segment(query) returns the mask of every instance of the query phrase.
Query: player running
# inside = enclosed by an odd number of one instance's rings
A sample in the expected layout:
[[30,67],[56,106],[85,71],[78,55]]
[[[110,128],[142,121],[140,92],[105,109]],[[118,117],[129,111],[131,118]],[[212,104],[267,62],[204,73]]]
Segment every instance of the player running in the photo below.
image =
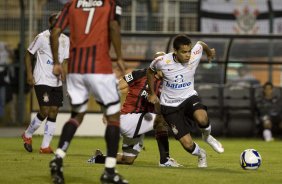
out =
[[194,74],[202,56],[203,51],[205,51],[209,60],[215,57],[215,50],[208,47],[204,42],[198,41],[194,47],[193,47],[190,39],[185,35],[177,35],[173,42],[174,52],[166,54],[157,58],[151,63],[150,67],[147,71],[147,75],[150,92],[147,100],[152,103],[159,103],[159,99],[155,91],[154,72],[160,70],[163,74],[163,78],[162,92],[160,98],[161,112],[172,131],[175,137],[182,145],[185,150],[193,155],[198,156],[198,167],[207,167],[206,154],[205,150],[199,147],[192,139],[187,122],[191,119],[197,123],[202,132],[202,137],[216,152],[221,153],[225,152],[222,146],[213,136],[210,135],[211,131],[211,127],[207,113],[207,107],[202,104],[201,103],[196,91],[194,89]]

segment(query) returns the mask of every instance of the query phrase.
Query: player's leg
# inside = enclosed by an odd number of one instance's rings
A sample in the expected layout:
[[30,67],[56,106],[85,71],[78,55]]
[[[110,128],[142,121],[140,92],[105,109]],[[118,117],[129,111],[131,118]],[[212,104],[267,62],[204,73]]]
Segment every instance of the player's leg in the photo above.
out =
[[266,115],[264,115],[261,119],[263,127],[263,139],[267,142],[275,140],[273,139],[272,130],[271,132],[272,128],[272,122],[270,116]]
[[55,106],[51,106],[49,109],[49,111],[47,119],[45,125],[43,138],[42,143],[40,149],[40,153],[44,153],[48,154],[53,153],[53,151],[51,147],[50,148],[50,144],[52,140],[53,136],[55,132],[56,126],[56,120],[59,108]]
[[55,152],[55,157],[51,161],[49,165],[50,166],[53,183],[59,184],[60,183],[64,183],[64,178],[62,169],[63,167],[63,159],[66,155],[67,149],[68,149],[76,131],[83,119],[85,112],[87,109],[88,94],[88,90],[83,81],[83,75],[77,74],[67,74],[67,89],[69,96],[71,100],[72,108],[71,118],[65,123],[62,129],[62,132],[60,137],[58,146]]
[[190,132],[189,127],[186,122],[185,109],[183,108],[173,107],[161,106],[161,110],[164,118],[167,123],[171,129],[174,136],[181,144],[186,151],[193,155],[198,157],[198,167],[207,167],[206,154],[205,150],[204,150],[197,145],[192,139],[190,135]]
[[[123,143],[122,148],[123,152],[119,153],[117,153],[117,158],[116,156],[117,161],[117,165],[118,164],[132,165],[137,157],[140,151],[142,150],[143,144],[144,135],[142,135],[135,138],[123,137]],[[93,157],[88,160],[89,163],[99,163],[97,164],[105,163],[106,157],[99,149],[97,149]]]
[[207,167],[206,153],[204,149],[200,148],[198,144],[193,141],[191,135],[189,134],[185,134],[187,135],[182,136],[179,140],[185,150],[191,154],[198,157],[198,167],[203,168]]
[[[34,133],[40,126],[42,122],[47,117],[43,115],[42,116],[40,112],[38,112],[34,118],[32,120],[29,125],[27,129],[23,132],[22,137],[24,143],[24,147],[28,152],[32,152],[33,151],[32,146],[32,137]],[[46,108],[44,107],[40,107],[40,109]]]
[[40,153],[53,153],[53,151],[51,147],[50,146],[53,136],[55,132],[56,126],[56,119],[58,114],[59,108],[60,107],[63,105],[63,90],[62,86],[58,87],[53,87],[51,91],[50,90],[50,95],[48,115],[46,123],[45,122],[44,134],[40,150]]
[[179,167],[182,165],[178,163],[177,162],[177,161],[170,157],[169,150],[168,131],[168,126],[164,119],[162,115],[156,115],[156,117],[154,123],[155,137],[157,141],[159,152],[160,157],[159,166],[166,167]]
[[107,150],[107,156],[105,162],[105,169],[100,179],[101,183],[118,183],[123,184],[128,182],[122,178],[122,176],[115,172],[116,165],[117,161],[116,159],[118,148],[120,133],[120,100],[119,93],[117,87],[117,83],[116,78],[114,74],[95,74],[91,75],[87,75],[87,84],[93,93],[96,100],[102,107],[103,112],[105,115],[107,123],[105,134],[105,138]]
[[[132,114],[131,113],[127,114],[121,114],[120,117],[120,131],[123,137],[123,151],[126,151],[121,153],[117,153],[117,164],[126,164],[131,165],[137,157],[137,155],[141,149],[141,148],[137,151],[132,150],[128,150],[129,148],[133,149],[133,147],[138,148],[139,143],[142,147],[143,145],[143,139],[144,135],[142,134],[140,137],[139,132],[143,132],[145,133],[153,129],[153,122],[152,118],[154,118],[155,114],[151,115],[150,121],[144,119],[145,114],[141,113],[136,113]],[[87,161],[90,163],[105,163],[106,155],[103,154],[100,150],[96,150],[95,154]],[[136,133],[136,138],[133,138]]]
[[208,119],[207,112],[205,109],[198,109],[194,111],[193,115],[194,119],[197,123],[200,128],[201,132],[202,132],[202,136],[203,140],[209,144],[217,153],[223,153],[224,151],[224,149],[221,143],[214,138],[211,134],[211,126]]
[[39,111],[34,118],[33,118],[28,127],[22,135],[22,138],[24,143],[24,147],[28,152],[32,152],[32,136],[34,133],[40,126],[46,117],[48,116],[49,108],[48,103],[49,105],[49,99],[50,93],[49,95],[50,89],[50,87],[43,85],[35,85],[34,87],[40,110]]

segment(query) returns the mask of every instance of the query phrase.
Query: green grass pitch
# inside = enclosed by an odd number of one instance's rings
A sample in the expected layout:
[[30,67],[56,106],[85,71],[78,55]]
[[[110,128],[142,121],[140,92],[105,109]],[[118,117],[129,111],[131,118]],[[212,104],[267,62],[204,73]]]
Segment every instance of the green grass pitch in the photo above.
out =
[[[200,139],[194,139],[198,144],[207,151],[208,168],[203,169],[197,168],[197,157],[192,156],[186,152],[176,140],[172,138],[170,140],[170,150],[171,156],[185,166],[181,168],[162,168],[158,167],[159,156],[155,139],[147,137],[144,142],[145,150],[141,152],[134,165],[118,165],[116,169],[132,184],[234,184],[282,184],[282,144],[280,139],[273,142],[267,142],[257,139],[239,139],[221,138],[219,139],[225,147],[225,152],[222,154],[218,154],[211,149],[207,144]],[[0,171],[1,175],[0,180],[0,184],[46,184],[51,183],[48,164],[53,156],[39,154],[39,148],[41,143],[42,137],[36,135],[33,139],[33,152],[29,153],[24,150],[21,138],[0,138],[1,151],[0,154]],[[103,165],[91,164],[87,163],[87,159],[91,156],[96,148],[100,148],[105,153],[105,143],[103,138],[75,137],[72,142],[67,154],[67,156],[64,160],[64,171],[65,179],[67,184],[88,184],[99,183],[99,179],[104,167]],[[262,166],[257,170],[243,170],[239,164],[239,157],[241,152],[248,148],[253,148],[259,151],[262,157]],[[52,142],[52,146],[55,150],[58,142],[58,137],[55,137]]]

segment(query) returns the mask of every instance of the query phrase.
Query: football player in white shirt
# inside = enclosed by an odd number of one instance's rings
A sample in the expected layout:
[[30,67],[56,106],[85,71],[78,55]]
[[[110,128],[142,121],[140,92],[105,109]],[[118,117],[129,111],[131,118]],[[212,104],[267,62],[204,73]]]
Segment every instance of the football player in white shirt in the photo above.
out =
[[[39,105],[40,110],[34,118],[30,123],[28,127],[22,135],[22,138],[24,143],[24,147],[28,152],[32,152],[32,136],[34,132],[38,129],[43,121],[47,118],[45,126],[44,135],[39,153],[54,153],[50,145],[53,135],[55,131],[55,123],[59,108],[63,105],[63,95],[62,82],[64,75],[60,81],[53,73],[53,60],[51,51],[49,37],[50,39],[50,31],[54,22],[55,24],[57,14],[52,14],[49,18],[49,29],[44,31],[37,35],[33,41],[28,48],[25,57],[25,63],[27,75],[27,83],[34,87]],[[59,50],[60,56],[60,64],[66,63],[69,56],[69,39],[65,34],[61,34],[59,39],[60,41],[60,46]],[[33,56],[36,56],[36,62],[33,73],[32,70],[32,60]]]
[[[194,74],[202,56],[203,51],[205,51],[209,60],[209,61],[215,57],[215,50],[209,48],[203,41],[198,41],[194,47],[193,47],[190,39],[185,35],[177,35],[173,42],[174,52],[161,56],[152,61],[148,70],[147,71],[147,75],[150,92],[148,99],[150,103],[156,103],[160,101],[162,114],[172,130],[176,139],[179,140],[185,150],[193,155],[198,156],[198,167],[207,167],[206,154],[205,150],[199,147],[199,145],[194,142],[190,134],[189,125],[190,119],[195,121],[201,129],[203,140],[207,142],[216,152],[223,154],[224,150],[220,142],[210,135],[211,131],[211,128],[207,113],[207,107],[201,103],[197,93],[194,88]],[[163,81],[162,92],[159,100],[154,91],[154,82],[153,84],[154,71],[158,70],[162,71],[163,75]]]

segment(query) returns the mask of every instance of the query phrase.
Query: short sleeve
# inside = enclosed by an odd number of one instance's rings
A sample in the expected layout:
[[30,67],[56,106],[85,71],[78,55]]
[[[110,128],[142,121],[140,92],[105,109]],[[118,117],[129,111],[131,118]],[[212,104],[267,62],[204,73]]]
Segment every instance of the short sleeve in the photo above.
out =
[[67,43],[66,46],[65,51],[65,55],[64,59],[68,59],[69,57],[69,53],[70,41],[68,37],[67,36],[66,43]]
[[160,69],[161,61],[163,57],[159,57],[157,58],[151,62],[150,67],[149,65],[150,69],[152,69],[154,71],[156,71]]
[[33,41],[29,46],[27,50],[32,54],[34,55],[38,50],[41,46],[43,41],[41,36],[39,35],[37,35]]

